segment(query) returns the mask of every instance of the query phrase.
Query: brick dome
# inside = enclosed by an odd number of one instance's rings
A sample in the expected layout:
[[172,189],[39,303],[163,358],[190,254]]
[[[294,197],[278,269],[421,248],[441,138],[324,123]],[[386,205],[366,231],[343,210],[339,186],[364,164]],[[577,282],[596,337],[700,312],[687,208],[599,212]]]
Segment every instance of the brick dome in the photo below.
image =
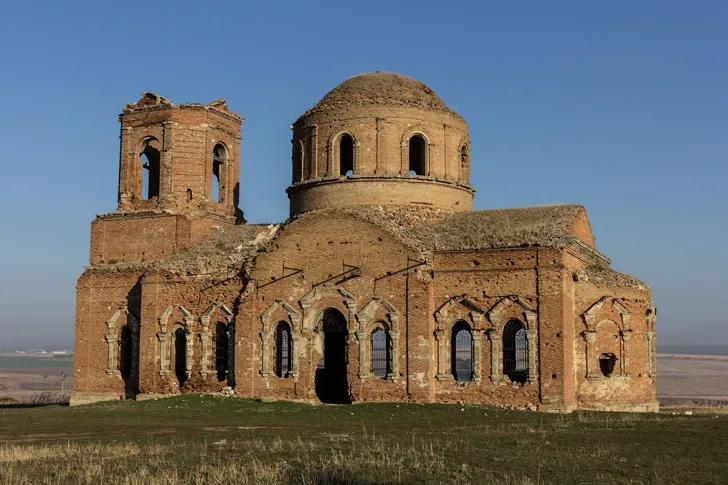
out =
[[360,105],[385,105],[408,106],[424,109],[451,112],[439,96],[430,88],[418,80],[390,72],[378,72],[360,74],[346,80],[330,91],[322,98],[312,111],[324,110],[328,108],[339,108]]

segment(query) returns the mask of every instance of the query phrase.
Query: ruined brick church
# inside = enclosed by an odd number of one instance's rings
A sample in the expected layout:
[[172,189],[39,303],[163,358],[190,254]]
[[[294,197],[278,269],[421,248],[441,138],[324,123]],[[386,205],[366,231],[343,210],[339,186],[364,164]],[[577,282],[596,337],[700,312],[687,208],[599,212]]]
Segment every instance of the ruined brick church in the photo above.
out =
[[238,204],[242,118],[229,110],[224,99],[207,104],[177,104],[150,92],[122,110],[117,212],[98,215],[91,225],[90,264],[78,280],[73,404],[120,398],[141,399],[178,394],[221,393],[248,398],[272,398],[331,403],[386,401],[488,403],[563,412],[579,409],[655,411],[655,310],[647,284],[610,269],[610,260],[597,250],[585,209],[578,204],[472,211],[474,188],[470,185],[471,143],[466,122],[423,83],[394,73],[378,72],[354,76],[333,89],[292,125],[292,184],[287,188],[291,216],[283,224],[247,225]]

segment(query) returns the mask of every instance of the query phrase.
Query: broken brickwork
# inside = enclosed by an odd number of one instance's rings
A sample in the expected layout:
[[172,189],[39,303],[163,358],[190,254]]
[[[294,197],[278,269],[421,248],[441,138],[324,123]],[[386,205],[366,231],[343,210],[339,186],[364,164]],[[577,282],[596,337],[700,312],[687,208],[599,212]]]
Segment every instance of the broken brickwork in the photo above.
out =
[[466,123],[421,82],[390,73],[374,73],[354,77],[335,88],[293,125],[291,217],[282,224],[248,225],[236,211],[241,118],[229,111],[223,101],[179,106],[149,92],[122,113],[122,154],[118,212],[99,216],[92,225],[91,263],[77,285],[76,353],[73,402],[199,393],[320,402],[404,401],[485,403],[566,412],[576,409],[655,411],[655,312],[649,288],[639,280],[609,269],[609,260],[597,251],[584,207],[573,205],[480,211],[471,211],[473,188],[469,185],[470,143]]

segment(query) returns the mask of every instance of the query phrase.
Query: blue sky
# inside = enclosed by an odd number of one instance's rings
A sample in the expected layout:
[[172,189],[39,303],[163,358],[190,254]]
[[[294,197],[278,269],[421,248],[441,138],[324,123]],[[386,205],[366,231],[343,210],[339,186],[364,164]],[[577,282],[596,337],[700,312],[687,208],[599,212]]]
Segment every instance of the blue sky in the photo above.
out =
[[250,222],[282,221],[288,216],[285,189],[290,180],[290,123],[343,79],[371,70],[393,71],[422,80],[468,120],[472,142],[472,179],[477,209],[579,202],[587,207],[599,249],[613,259],[613,268],[641,277],[654,288],[660,344],[728,344],[725,277],[728,273],[728,210],[726,155],[728,151],[728,3],[662,1],[440,2],[431,1],[291,2],[59,2],[6,0],[0,6],[0,228],[0,346],[73,342],[75,281],[88,260],[89,224],[95,215],[116,208],[119,128],[116,115],[144,91],[154,91],[176,102],[208,102],[223,96],[243,118],[241,205]]

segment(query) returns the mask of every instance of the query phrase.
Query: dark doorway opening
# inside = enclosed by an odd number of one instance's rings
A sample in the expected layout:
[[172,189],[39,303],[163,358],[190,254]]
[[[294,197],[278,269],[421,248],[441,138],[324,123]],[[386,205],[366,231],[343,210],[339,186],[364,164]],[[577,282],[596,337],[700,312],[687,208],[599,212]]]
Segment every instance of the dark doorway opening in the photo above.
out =
[[322,356],[317,366],[315,378],[315,389],[318,397],[323,403],[342,404],[351,404],[348,386],[347,373],[347,338],[347,326],[346,319],[342,313],[335,309],[330,308],[324,311],[322,326],[323,348]]
[[178,380],[180,388],[182,387],[187,379],[186,368],[186,337],[185,333],[182,329],[178,329],[175,333],[174,345],[175,353],[174,366],[175,364],[175,374]]

